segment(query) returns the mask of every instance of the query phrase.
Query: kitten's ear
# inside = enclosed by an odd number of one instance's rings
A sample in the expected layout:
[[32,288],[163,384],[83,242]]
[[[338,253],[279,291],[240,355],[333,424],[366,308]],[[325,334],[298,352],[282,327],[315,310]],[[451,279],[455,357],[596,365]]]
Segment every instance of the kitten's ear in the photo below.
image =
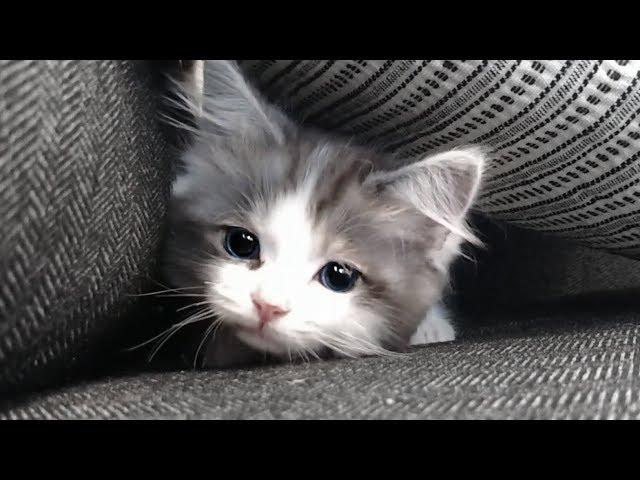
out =
[[190,106],[194,107],[195,113],[199,115],[202,110],[203,86],[203,76],[204,60],[181,60],[180,63],[182,74],[180,80],[180,86],[182,91],[188,98],[192,104]]
[[374,173],[366,179],[366,183],[373,186],[380,192],[386,192],[411,204],[428,217],[452,231],[471,240],[464,226],[465,218],[477,195],[480,188],[483,169],[485,165],[485,155],[481,148],[471,147],[450,151],[432,156],[395,170]]
[[268,105],[245,79],[235,61],[225,60],[198,60],[193,63],[188,83],[183,84],[183,91],[186,95],[193,114],[197,119],[201,133],[242,140],[266,139],[282,143],[284,116]]
[[198,123],[198,133],[221,139],[253,142],[263,140],[282,143],[284,138],[283,131],[288,122],[285,116],[276,109],[267,104],[246,80],[235,61],[231,60],[196,60],[183,62],[184,75],[178,85],[184,103]]

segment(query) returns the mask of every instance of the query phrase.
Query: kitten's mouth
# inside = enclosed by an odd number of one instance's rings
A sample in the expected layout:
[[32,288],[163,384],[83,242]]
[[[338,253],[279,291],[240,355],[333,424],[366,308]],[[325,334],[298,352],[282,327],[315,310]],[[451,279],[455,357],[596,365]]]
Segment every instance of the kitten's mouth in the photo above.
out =
[[249,333],[263,337],[264,337],[264,328],[258,327],[260,326],[252,327],[248,327],[243,325],[240,325],[236,326],[237,331]]
[[282,354],[287,351],[286,345],[282,344],[282,339],[278,338],[271,328],[267,326],[260,328],[259,326],[249,327],[242,325],[237,325],[235,328],[238,338],[253,347],[259,349],[268,351],[275,354]]

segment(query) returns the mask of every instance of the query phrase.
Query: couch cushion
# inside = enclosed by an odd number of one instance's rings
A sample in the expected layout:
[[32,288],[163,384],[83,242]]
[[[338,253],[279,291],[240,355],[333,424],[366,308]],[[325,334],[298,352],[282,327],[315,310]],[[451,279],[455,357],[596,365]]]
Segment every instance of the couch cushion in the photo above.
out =
[[512,322],[503,317],[500,327],[467,325],[464,339],[453,343],[424,346],[401,358],[372,358],[271,366],[219,371],[190,371],[123,374],[14,400],[0,405],[0,418],[63,419],[123,418],[130,419],[164,418],[247,419],[422,419],[595,418],[640,418],[640,364],[637,357],[637,346],[640,341],[640,314],[620,311],[612,314],[604,308],[587,312],[538,314]]
[[482,212],[517,225],[576,240],[584,244],[631,256],[640,255],[640,129],[640,61],[541,61],[343,60],[333,61],[311,60],[280,61],[268,60],[245,60],[239,62],[260,88],[307,123],[355,136],[362,142],[375,144],[395,153],[401,162],[409,162],[435,151],[469,143],[485,144],[493,150],[485,187],[478,206]]
[[169,189],[169,149],[157,118],[158,97],[153,76],[145,63],[121,61],[11,61],[0,61],[0,257],[0,394],[13,389],[47,385],[58,381],[80,364],[88,365],[87,354],[99,358],[101,351],[111,344],[110,335],[125,323],[133,302],[127,294],[137,292],[147,280],[156,261]]

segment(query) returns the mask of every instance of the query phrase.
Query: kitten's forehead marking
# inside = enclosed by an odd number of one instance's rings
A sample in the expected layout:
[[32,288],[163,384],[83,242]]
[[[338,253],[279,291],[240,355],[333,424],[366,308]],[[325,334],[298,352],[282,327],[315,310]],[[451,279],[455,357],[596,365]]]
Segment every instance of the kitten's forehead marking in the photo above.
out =
[[309,195],[307,190],[296,190],[278,196],[269,209],[266,218],[261,222],[264,226],[265,244],[265,259],[278,262],[281,268],[293,271],[299,269],[301,264],[312,262],[314,255],[314,237],[315,233],[308,211]]

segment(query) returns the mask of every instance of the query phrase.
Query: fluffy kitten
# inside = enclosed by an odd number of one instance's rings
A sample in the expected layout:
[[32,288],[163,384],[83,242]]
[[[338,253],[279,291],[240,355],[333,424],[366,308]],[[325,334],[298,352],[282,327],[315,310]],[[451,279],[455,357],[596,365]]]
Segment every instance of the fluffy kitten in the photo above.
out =
[[196,64],[196,71],[203,74],[191,79],[181,93],[196,119],[193,142],[182,155],[185,169],[174,183],[170,212],[170,230],[165,270],[172,287],[201,289],[201,311],[192,320],[210,318],[222,324],[236,343],[220,342],[233,347],[213,353],[216,363],[224,363],[239,345],[285,357],[296,353],[318,355],[327,351],[348,357],[404,350],[408,344],[453,340],[454,330],[438,304],[447,281],[447,271],[462,241],[475,239],[465,226],[465,217],[477,193],[484,161],[480,148],[447,151],[401,167],[392,158],[296,125],[266,101],[250,86],[232,61],[208,61]]

